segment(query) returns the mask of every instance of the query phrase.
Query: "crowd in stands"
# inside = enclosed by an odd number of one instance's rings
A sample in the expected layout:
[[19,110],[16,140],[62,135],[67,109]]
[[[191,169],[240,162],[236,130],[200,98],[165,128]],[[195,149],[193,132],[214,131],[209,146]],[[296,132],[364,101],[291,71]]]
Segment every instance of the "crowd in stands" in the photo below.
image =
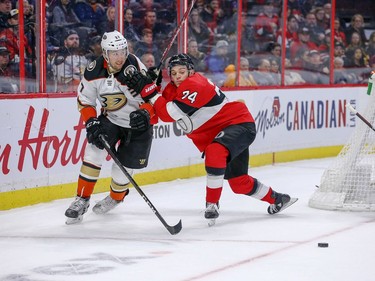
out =
[[[330,67],[333,60],[334,84],[351,84],[366,83],[371,69],[375,69],[375,31],[366,32],[364,18],[360,13],[353,13],[350,22],[346,22],[337,14],[333,25],[334,42],[331,42],[331,2],[326,0],[288,0],[285,41],[282,20],[283,0],[252,0],[243,2],[240,31],[240,42],[237,18],[237,1],[221,0],[197,0],[188,18],[188,40],[187,51],[194,62],[196,71],[204,73],[220,86],[230,87],[239,86],[276,86],[285,85],[330,84]],[[46,36],[47,52],[47,92],[68,92],[75,91],[87,64],[101,55],[100,41],[104,32],[114,30],[116,10],[114,0],[47,0]],[[176,27],[176,1],[170,0],[125,0],[124,19],[124,34],[128,41],[129,50],[140,58],[149,67],[158,65],[163,51],[168,44],[172,33]],[[0,92],[19,92],[18,78],[20,70],[19,63],[19,52],[18,1],[10,0],[0,0]],[[34,0],[23,0],[24,27],[25,76],[29,79],[36,79],[35,7]],[[236,72],[238,43],[240,46],[239,70]],[[334,47],[334,58],[330,59],[330,49]],[[284,76],[281,77],[282,61],[285,68]]]

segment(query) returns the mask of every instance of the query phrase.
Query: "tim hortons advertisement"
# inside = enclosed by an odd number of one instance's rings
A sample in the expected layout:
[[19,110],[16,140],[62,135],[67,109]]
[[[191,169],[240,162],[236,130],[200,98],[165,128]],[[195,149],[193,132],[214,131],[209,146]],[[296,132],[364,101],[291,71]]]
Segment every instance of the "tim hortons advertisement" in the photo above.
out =
[[[0,192],[67,183],[76,181],[86,143],[86,134],[83,122],[77,110],[75,97],[59,98],[9,99],[1,100],[2,108],[0,115],[0,165],[1,169]],[[226,93],[230,100],[243,99],[248,106],[255,120],[257,127],[257,137],[250,150],[252,155],[311,147],[319,147],[344,144],[358,121],[345,107],[347,101],[359,110],[364,109],[366,102],[366,88],[357,88],[339,89],[310,89],[239,91]],[[158,123],[154,128],[154,138],[149,165],[144,171],[153,171],[202,163],[201,154],[175,123]],[[102,177],[109,176],[111,161],[109,157],[101,172]]]

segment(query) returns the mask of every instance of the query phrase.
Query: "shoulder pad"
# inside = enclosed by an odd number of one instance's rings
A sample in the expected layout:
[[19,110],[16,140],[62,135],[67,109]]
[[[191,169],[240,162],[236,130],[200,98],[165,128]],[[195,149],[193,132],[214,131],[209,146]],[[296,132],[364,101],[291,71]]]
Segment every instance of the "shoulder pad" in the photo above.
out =
[[115,76],[118,81],[122,84],[125,84],[124,79],[125,75],[132,73],[136,71],[140,71],[141,69],[137,59],[135,55],[131,54],[129,54],[127,59],[123,67],[122,71],[121,71],[116,75]]
[[85,79],[89,81],[92,80],[105,77],[104,78],[108,76],[108,72],[107,71],[105,67],[104,69],[104,59],[101,55],[100,57],[88,64],[88,65],[85,70],[84,75]]

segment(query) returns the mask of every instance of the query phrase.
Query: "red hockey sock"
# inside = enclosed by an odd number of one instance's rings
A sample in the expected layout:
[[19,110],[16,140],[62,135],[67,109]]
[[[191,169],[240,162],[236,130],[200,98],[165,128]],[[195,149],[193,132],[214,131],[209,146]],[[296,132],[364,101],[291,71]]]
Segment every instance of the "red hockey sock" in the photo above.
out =
[[271,187],[270,186],[268,193],[260,200],[267,202],[271,204],[274,204],[275,202],[275,198],[274,198],[271,196],[273,191]]
[[222,187],[218,188],[212,188],[206,187],[206,202],[215,203],[217,203],[221,197]]

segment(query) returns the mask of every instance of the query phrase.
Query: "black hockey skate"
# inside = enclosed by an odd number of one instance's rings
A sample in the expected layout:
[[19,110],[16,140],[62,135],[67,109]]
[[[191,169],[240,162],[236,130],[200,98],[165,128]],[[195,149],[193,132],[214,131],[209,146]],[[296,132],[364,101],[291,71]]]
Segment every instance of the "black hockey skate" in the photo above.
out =
[[209,226],[213,226],[215,224],[216,220],[219,216],[219,203],[212,203],[206,202],[205,217],[205,218],[209,220],[208,223]]
[[292,198],[287,194],[283,194],[273,191],[272,195],[271,195],[274,199],[275,197],[275,203],[270,205],[267,210],[269,214],[274,214],[278,213],[283,210],[295,203],[298,199],[299,198]]
[[82,221],[83,216],[87,211],[90,205],[89,202],[90,198],[84,198],[76,196],[75,201],[74,200],[65,213],[66,218],[67,216],[66,224],[73,224]]

